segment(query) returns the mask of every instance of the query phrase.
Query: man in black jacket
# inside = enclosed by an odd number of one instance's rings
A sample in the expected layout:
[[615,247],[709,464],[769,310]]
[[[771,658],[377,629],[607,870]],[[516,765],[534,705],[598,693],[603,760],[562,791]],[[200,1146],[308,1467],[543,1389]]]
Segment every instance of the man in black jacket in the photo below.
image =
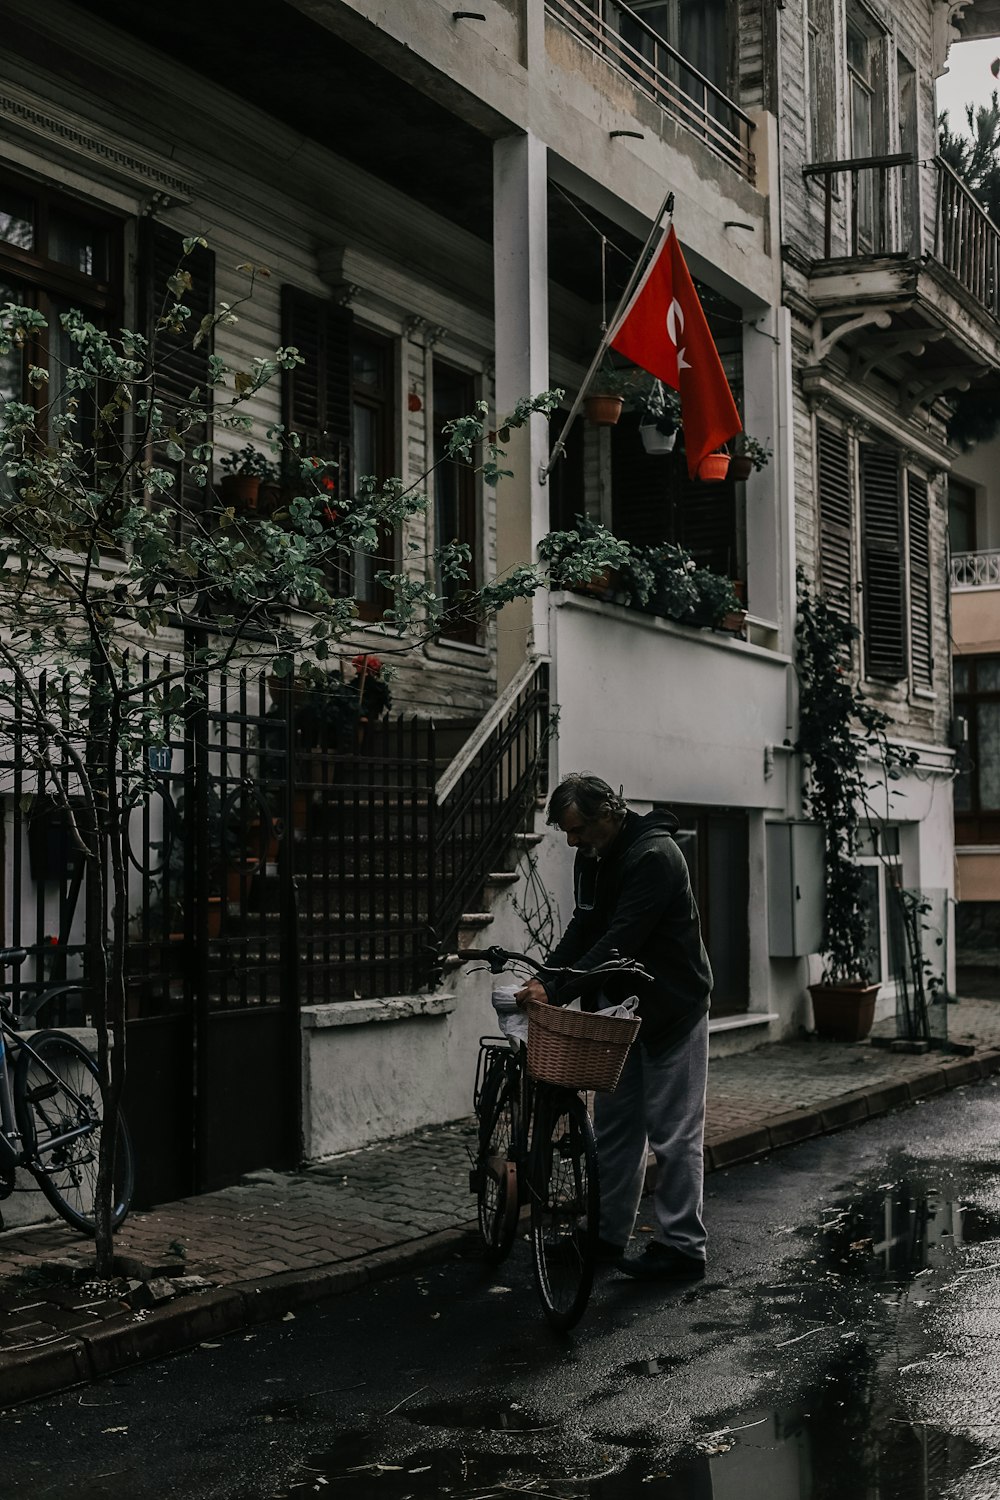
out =
[[[554,790],[548,806],[548,822],[559,827],[577,853],[574,872],[575,904],[574,916],[546,962],[554,967],[595,968],[614,952],[639,960],[655,978],[640,991],[641,1029],[615,1093],[596,1096],[595,1121],[601,1173],[600,1256],[636,1278],[675,1281],[704,1276],[706,1235],[703,1223],[703,1145],[708,1054],[708,1016],[712,979],[686,863],[672,835],[679,822],[666,811],[637,816],[605,781],[593,776],[572,772]],[[625,1258],[642,1191],[648,1144],[656,1157],[655,1236],[641,1255]],[[520,991],[520,998],[554,999],[537,980]]]

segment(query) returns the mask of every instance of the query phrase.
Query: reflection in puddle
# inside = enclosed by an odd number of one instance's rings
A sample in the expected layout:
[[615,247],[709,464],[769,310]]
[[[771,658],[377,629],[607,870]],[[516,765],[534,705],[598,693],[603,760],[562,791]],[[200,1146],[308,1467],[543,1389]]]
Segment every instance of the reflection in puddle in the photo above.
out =
[[407,1419],[422,1425],[436,1426],[492,1432],[550,1432],[563,1425],[559,1419],[530,1410],[515,1402],[494,1401],[460,1401],[429,1403],[408,1408],[406,1414]]
[[872,1280],[905,1283],[924,1272],[947,1269],[959,1246],[983,1241],[997,1234],[996,1220],[962,1198],[952,1185],[932,1186],[912,1175],[861,1193],[842,1209],[830,1209],[819,1226],[832,1266]]

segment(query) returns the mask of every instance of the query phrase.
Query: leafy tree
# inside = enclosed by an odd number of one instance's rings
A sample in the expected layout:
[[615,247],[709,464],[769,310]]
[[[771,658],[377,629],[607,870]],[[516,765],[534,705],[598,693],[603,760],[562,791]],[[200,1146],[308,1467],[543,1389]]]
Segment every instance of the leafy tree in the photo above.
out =
[[995,90],[988,105],[966,105],[965,111],[968,133],[951,130],[948,113],[944,111],[939,118],[939,151],[942,158],[967,185],[996,224],[1000,225],[1000,96]]
[[[215,451],[205,432],[257,433],[247,405],[273,378],[301,361],[295,348],[280,348],[240,369],[209,353],[209,379],[178,404],[162,383],[182,352],[211,346],[216,330],[237,321],[241,304],[222,304],[195,328],[187,302],[201,237],[186,240],[151,333],[105,331],[74,310],[59,319],[73,354],[64,366],[44,366],[34,352],[45,340],[46,322],[33,308],[7,303],[0,313],[0,357],[20,358],[31,400],[4,399],[0,413],[0,740],[18,748],[39,794],[54,799],[86,864],[88,962],[105,1119],[115,1119],[124,1080],[129,818],[152,790],[149,748],[165,741],[169,716],[184,713],[201,692],[177,657],[178,627],[188,620],[204,625],[195,664],[203,672],[256,662],[281,679],[295,674],[321,684],[355,625],[357,602],[336,592],[330,580],[360,554],[377,560],[380,536],[428,506],[422,483],[358,478],[352,495],[329,504],[330,463],[302,451],[294,434],[272,425],[262,438],[286,478],[284,498],[274,513],[239,513],[216,494],[212,480]],[[439,631],[449,610],[483,618],[546,584],[547,568],[529,560],[475,591],[468,584],[468,548],[448,542],[434,559],[411,552],[402,568],[377,566],[376,577],[393,599],[383,628],[405,647]],[[492,485],[511,472],[503,467],[510,431],[556,406],[560,391],[522,399],[495,434],[488,433],[486,404],[449,425],[443,459],[472,466]],[[97,1186],[97,1271],[109,1270],[113,1131],[104,1131]],[[152,684],[137,682],[136,658],[150,652],[154,663]],[[246,265],[246,301],[267,269]],[[435,590],[434,577],[451,580],[450,603]]]

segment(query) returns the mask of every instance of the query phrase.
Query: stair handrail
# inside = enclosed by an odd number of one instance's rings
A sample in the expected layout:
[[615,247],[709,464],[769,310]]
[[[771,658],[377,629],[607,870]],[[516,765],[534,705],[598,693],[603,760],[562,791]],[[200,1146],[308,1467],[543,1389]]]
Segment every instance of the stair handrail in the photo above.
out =
[[486,714],[476,729],[443,772],[435,786],[435,801],[440,806],[449,796],[501,720],[508,713],[520,694],[531,681],[540,666],[548,662],[548,657],[536,656],[528,659],[518,671]]

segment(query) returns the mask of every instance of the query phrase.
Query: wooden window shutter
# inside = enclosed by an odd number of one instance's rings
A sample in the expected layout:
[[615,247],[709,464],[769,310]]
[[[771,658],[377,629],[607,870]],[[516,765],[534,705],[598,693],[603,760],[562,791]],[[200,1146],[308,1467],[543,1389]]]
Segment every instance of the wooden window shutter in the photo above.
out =
[[862,512],[862,574],[864,606],[866,672],[871,677],[891,681],[899,681],[906,673],[903,556],[898,452],[892,448],[863,444],[860,449]]
[[817,422],[817,462],[820,536],[819,575],[820,587],[831,608],[848,620],[852,617],[852,497],[849,434],[824,422]]
[[351,388],[351,341],[352,317],[350,310],[287,285],[282,288],[282,343],[297,348],[304,362],[282,375],[283,423],[300,437],[302,455],[308,454],[332,460],[340,466],[340,489],[350,491]]
[[626,413],[612,431],[613,530],[618,536],[637,545],[657,545],[672,541],[688,549],[698,564],[728,577],[737,577],[739,569],[738,520],[735,482],[729,479],[715,484],[690,479],[681,445],[668,455],[647,455],[641,443],[638,414]]
[[[627,411],[611,431],[612,485],[612,529],[616,535],[637,545],[658,545],[673,539],[672,500],[677,464],[675,455],[651,456],[645,452],[639,432],[640,414]],[[576,510],[583,511],[582,500]]]
[[[191,310],[180,335],[160,330],[156,335],[157,393],[168,419],[189,401],[195,389],[209,391],[209,360],[214,342],[209,337],[193,348],[193,340],[204,317],[215,310],[215,255],[209,248],[198,246],[183,260],[184,268],[191,276],[192,285],[179,300]],[[160,222],[146,220],[143,224],[141,246],[141,293],[143,324],[152,339],[154,326],[166,303],[175,300],[165,284],[177,269],[183,254],[183,235]],[[199,510],[204,502],[205,488],[190,477],[191,457],[172,464],[162,455],[158,455],[158,466],[173,469],[177,476],[176,496],[186,509]],[[212,425],[210,420],[188,429],[182,442],[189,455],[195,445],[212,441]]]
[[933,678],[933,656],[930,557],[930,515],[928,485],[923,477],[907,473],[910,619],[910,657],[912,678],[915,685],[930,688]]

